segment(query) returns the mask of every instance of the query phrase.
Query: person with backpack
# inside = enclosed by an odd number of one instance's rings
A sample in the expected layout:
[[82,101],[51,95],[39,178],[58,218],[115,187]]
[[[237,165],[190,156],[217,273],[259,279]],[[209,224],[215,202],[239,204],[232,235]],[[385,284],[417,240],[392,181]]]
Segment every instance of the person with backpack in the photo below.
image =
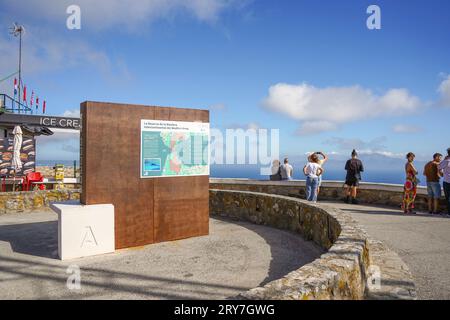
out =
[[357,159],[358,155],[355,149],[351,152],[351,158],[346,162],[345,169],[347,171],[345,183],[346,189],[346,195],[345,202],[354,204],[358,204],[357,198],[357,189],[359,185],[361,178],[361,172],[364,172],[364,168],[361,160]]

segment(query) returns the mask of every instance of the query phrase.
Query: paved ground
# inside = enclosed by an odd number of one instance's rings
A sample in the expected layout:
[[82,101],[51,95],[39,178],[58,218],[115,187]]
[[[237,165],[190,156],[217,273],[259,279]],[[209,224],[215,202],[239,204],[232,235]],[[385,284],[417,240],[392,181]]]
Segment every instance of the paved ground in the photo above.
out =
[[[321,254],[320,250],[310,242],[305,241],[295,234],[266,227],[215,219],[210,220],[210,236],[158,244],[131,250],[125,250],[109,255],[65,262],[56,259],[57,249],[57,229],[56,216],[51,211],[31,214],[0,216],[0,299],[165,299],[196,298],[219,299],[234,296],[241,292],[280,277],[293,270],[313,260]],[[72,264],[77,265],[81,268],[81,291],[71,291],[67,289],[67,267]]]
[[403,215],[397,210],[390,208],[356,205],[350,205],[342,203],[333,203],[332,205],[338,207],[352,215],[372,237],[382,241],[400,256],[409,267],[415,279],[419,299],[450,299],[450,218],[426,214],[412,215]]

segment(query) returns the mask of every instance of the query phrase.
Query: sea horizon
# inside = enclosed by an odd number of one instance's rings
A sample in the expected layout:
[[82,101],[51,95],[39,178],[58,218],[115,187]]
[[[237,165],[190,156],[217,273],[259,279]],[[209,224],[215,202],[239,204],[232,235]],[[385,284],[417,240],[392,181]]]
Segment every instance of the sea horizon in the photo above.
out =
[[[256,165],[212,165],[210,171],[210,178],[233,178],[240,179],[263,180],[269,180],[269,176],[260,174],[261,167]],[[387,169],[367,169],[362,175],[362,182],[397,184],[401,185],[404,183],[405,177],[401,167],[397,168]],[[334,168],[326,168],[323,177],[324,180],[333,181],[344,181],[346,173],[345,170],[341,170]],[[72,168],[75,160],[36,160],[36,167],[45,166],[53,166],[57,164],[61,164]],[[305,178],[299,169],[299,166],[294,166],[294,180],[304,180]],[[426,186],[425,177],[421,177],[420,172],[419,173],[420,186]],[[80,166],[79,160],[76,160],[76,167]]]

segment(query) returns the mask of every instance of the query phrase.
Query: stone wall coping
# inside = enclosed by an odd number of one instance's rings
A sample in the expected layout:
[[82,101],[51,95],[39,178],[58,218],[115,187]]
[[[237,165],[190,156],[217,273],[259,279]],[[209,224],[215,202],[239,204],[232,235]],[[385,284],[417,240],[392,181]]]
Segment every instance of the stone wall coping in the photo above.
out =
[[[305,187],[305,180],[277,181],[259,180],[240,178],[210,178],[210,184],[219,183],[217,184],[253,185],[280,186],[301,187]],[[364,190],[375,190],[395,192],[403,192],[403,185],[395,184],[380,183],[366,182],[361,182],[359,188],[359,189]],[[344,185],[344,181],[324,180],[322,183],[322,187],[338,188],[342,188]],[[423,186],[419,186],[416,193],[426,195],[427,193],[427,188]]]
[[62,188],[64,189],[49,189],[43,190],[23,191],[17,191],[11,192],[13,191],[4,192],[0,192],[0,196],[22,196],[20,195],[27,196],[40,195],[44,194],[55,193],[80,193],[82,189],[68,189]]
[[13,192],[0,192],[0,214],[10,214],[28,212],[36,210],[44,209],[48,210],[48,208],[52,202],[58,202],[70,200],[75,200],[79,199],[80,191],[79,189],[52,189],[48,190],[25,191]]
[[[244,299],[284,300],[289,299],[360,299],[364,298],[373,299],[416,299],[415,285],[408,267],[399,257],[380,242],[370,238],[364,229],[349,214],[327,204],[313,203],[293,197],[248,191],[210,189],[211,201],[215,201],[214,196],[220,194],[248,195],[250,197],[269,197],[275,199],[290,201],[302,207],[316,210],[316,214],[324,214],[336,220],[341,229],[335,241],[321,257],[306,265],[289,273],[282,278],[272,281],[262,287],[254,288],[242,294],[237,298]],[[375,288],[368,282],[373,280],[374,272],[379,274],[379,287]],[[236,218],[231,212],[232,217]]]

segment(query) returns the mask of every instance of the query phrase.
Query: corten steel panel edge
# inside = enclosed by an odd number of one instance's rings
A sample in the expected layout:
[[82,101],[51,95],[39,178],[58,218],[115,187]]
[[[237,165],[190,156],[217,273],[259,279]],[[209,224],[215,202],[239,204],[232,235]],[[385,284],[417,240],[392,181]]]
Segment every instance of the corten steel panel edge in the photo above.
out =
[[[205,109],[179,108],[181,107],[167,106],[148,105],[138,104],[115,103],[110,102],[88,101],[84,101],[81,105],[85,104],[96,105],[110,106],[125,107],[130,107],[151,108],[155,108],[155,117],[156,115],[157,109],[161,109],[169,111],[173,111],[178,112],[176,111],[201,112],[202,114],[202,119],[197,121],[205,122],[209,122],[209,110]],[[176,121],[192,121],[188,120],[178,119],[180,120],[170,119]],[[161,120],[159,119],[153,119],[155,120]],[[160,119],[163,120],[165,119]]]
[[80,110],[81,122],[82,128],[80,132],[80,138],[81,148],[80,150],[82,154],[81,161],[81,188],[82,190],[80,198],[80,203],[86,205],[87,203],[85,185],[86,187],[86,141],[87,133],[88,129],[86,120],[87,118],[86,111],[87,113],[87,106],[88,102],[84,102],[80,104]]

